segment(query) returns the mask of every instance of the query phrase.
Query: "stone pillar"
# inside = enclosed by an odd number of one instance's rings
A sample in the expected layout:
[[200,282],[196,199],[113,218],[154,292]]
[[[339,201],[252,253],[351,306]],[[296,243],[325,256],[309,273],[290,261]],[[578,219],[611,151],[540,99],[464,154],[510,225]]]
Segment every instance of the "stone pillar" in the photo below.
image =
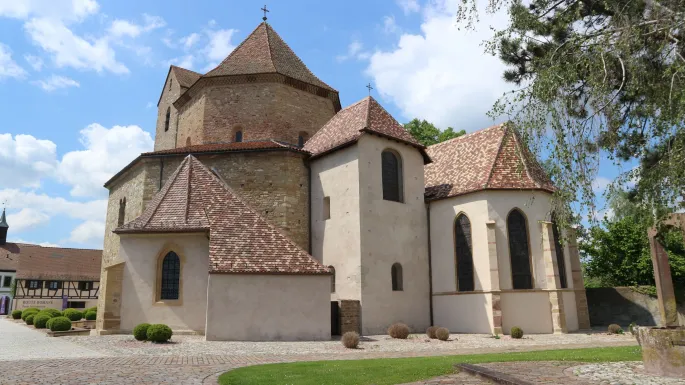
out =
[[676,307],[676,302],[670,269],[668,255],[663,245],[658,238],[658,234],[656,229],[650,229],[648,232],[649,241],[657,291],[659,309],[661,316],[661,327],[671,327],[678,326],[678,315]]
[[120,326],[120,320],[121,298],[124,262],[104,268],[101,278],[98,296],[98,311],[96,323],[96,329],[91,333],[98,335],[109,334],[119,332]]
[[540,221],[542,238],[543,258],[545,266],[546,281],[551,311],[553,330],[554,334],[567,333],[566,319],[562,292],[560,292],[561,286],[556,251],[553,234],[553,226],[552,222],[546,221]]
[[359,300],[340,300],[340,316],[341,322],[340,326],[341,330],[341,334],[352,331],[361,334],[361,305]]
[[575,294],[576,309],[579,327],[580,330],[591,330],[589,315],[589,312],[586,293],[584,286],[582,271],[578,249],[575,229],[567,229],[567,241],[569,252],[570,261],[572,273],[572,281]]
[[490,272],[492,312],[493,316],[493,334],[502,334],[502,321],[501,300],[497,250],[496,237],[496,221],[486,221],[487,231],[488,251]]

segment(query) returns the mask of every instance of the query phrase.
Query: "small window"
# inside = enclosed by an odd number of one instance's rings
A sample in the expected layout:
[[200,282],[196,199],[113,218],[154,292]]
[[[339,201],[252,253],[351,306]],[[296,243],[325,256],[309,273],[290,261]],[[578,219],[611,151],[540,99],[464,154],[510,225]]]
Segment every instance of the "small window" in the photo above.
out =
[[12,278],[11,276],[5,276],[3,277],[2,286],[5,287],[9,287],[11,286]]
[[237,130],[235,134],[235,142],[242,142],[243,140],[243,134],[242,130]]
[[164,130],[165,132],[169,130],[170,120],[170,108],[169,106],[166,112],[165,123],[165,128]]
[[57,281],[48,281],[46,287],[50,290],[56,290],[60,288],[61,288],[61,282]]
[[124,224],[125,219],[126,203],[126,199],[124,196],[119,202],[118,226],[119,227],[123,226]]
[[31,289],[38,289],[40,286],[41,282],[37,280],[30,280],[28,283],[28,288]]
[[390,150],[384,150],[381,155],[383,199],[389,201],[402,202],[402,171],[401,162],[398,154]]
[[186,147],[188,147],[192,145],[191,139],[192,138],[188,137],[186,139]]
[[82,309],[86,307],[86,305],[85,301],[68,301],[67,304],[67,308],[80,309]]
[[171,78],[170,77],[169,82],[168,89],[171,90],[173,82],[173,79]]
[[332,274],[331,279],[331,284],[330,291],[331,293],[335,293],[336,291],[336,272],[334,267],[333,266],[329,266],[329,270]]
[[93,282],[87,281],[81,281],[78,283],[78,287],[80,291],[87,291],[92,290],[93,286]]
[[179,300],[180,282],[180,258],[174,251],[167,253],[162,262],[161,279],[161,285],[160,300]]
[[401,264],[397,263],[394,263],[391,268],[392,291],[403,291],[403,273]]
[[323,200],[323,220],[326,220],[330,219],[331,215],[330,210],[330,197],[324,197]]

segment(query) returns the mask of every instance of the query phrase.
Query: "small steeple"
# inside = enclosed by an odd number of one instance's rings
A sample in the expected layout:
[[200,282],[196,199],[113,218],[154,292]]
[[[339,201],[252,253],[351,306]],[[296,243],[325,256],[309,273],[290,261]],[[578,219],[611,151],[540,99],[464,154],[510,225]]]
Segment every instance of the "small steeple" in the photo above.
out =
[[7,233],[8,231],[9,225],[7,224],[6,217],[5,208],[3,208],[3,211],[1,216],[0,217],[0,245],[2,245],[6,244]]

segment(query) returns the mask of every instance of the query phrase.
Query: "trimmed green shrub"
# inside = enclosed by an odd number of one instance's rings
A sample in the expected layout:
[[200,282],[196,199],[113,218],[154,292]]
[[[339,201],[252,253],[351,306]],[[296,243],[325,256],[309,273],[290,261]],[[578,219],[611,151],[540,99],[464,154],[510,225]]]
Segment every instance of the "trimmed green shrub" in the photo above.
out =
[[353,331],[349,331],[351,332],[347,332],[342,336],[341,341],[343,345],[347,348],[351,349],[355,349],[357,348],[359,344],[360,338],[359,334]]
[[66,309],[62,312],[63,316],[68,318],[69,320],[74,321],[80,321],[83,317],[83,313],[77,309],[69,308],[67,309]]
[[92,311],[96,312],[97,314],[97,306],[93,307],[87,308],[83,311],[84,314],[89,312]]
[[71,330],[71,320],[65,316],[61,316],[59,317],[51,318],[50,330],[54,332],[55,331],[66,331]]
[[523,337],[524,333],[522,329],[520,327],[516,326],[515,326],[511,328],[511,332],[510,333],[511,337],[515,339],[519,339]]
[[46,323],[46,325],[45,325],[48,330],[52,330],[51,329],[52,322],[56,317],[54,318],[50,318]]
[[36,309],[24,309],[22,313],[21,318],[24,321],[26,321],[26,318],[30,315],[34,315],[38,313],[39,311]]
[[623,334],[623,329],[617,324],[612,324],[608,326],[608,332],[611,334]]
[[147,338],[147,331],[148,329],[151,325],[147,323],[142,323],[138,325],[133,329],[133,335],[136,340],[141,341],[145,341]]
[[34,308],[36,307],[32,307],[30,308],[26,308],[22,310],[25,312],[29,312],[33,311],[38,312],[42,309]]
[[33,314],[29,314],[25,319],[25,323],[28,325],[33,325],[33,320],[36,313],[31,313]]
[[438,328],[437,326],[431,326],[427,328],[426,333],[427,336],[432,339],[436,339],[436,333],[435,333]]
[[49,313],[38,312],[34,317],[33,320],[34,327],[37,329],[41,329],[46,327],[47,321],[51,319],[52,318]]
[[449,339],[450,335],[450,333],[448,329],[443,327],[439,327],[435,332],[436,338],[442,341],[446,341]]
[[11,314],[13,319],[18,320],[16,319],[21,319],[22,314],[22,310],[13,310]]
[[57,317],[62,315],[62,312],[56,309],[52,308],[45,308],[47,309],[40,310],[39,313],[49,314],[52,317]]
[[166,342],[171,338],[173,333],[171,329],[167,325],[163,324],[152,324],[147,330],[147,340],[153,342]]
[[84,318],[87,320],[96,320],[97,313],[94,311],[90,310],[85,313]]
[[410,332],[409,327],[405,324],[401,323],[397,323],[392,325],[388,328],[388,333],[392,338],[399,339],[406,339],[408,336]]

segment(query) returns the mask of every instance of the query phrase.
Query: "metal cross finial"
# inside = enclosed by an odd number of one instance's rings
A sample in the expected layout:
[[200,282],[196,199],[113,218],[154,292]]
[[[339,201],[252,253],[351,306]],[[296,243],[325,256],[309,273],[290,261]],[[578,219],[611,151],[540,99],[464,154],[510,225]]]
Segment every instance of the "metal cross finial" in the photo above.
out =
[[367,84],[366,88],[368,89],[369,95],[370,97],[371,91],[371,90],[375,89],[371,86],[370,82],[369,84]]
[[266,21],[267,19],[267,12],[270,12],[267,8],[266,4],[263,8],[260,9],[264,12],[263,20]]

